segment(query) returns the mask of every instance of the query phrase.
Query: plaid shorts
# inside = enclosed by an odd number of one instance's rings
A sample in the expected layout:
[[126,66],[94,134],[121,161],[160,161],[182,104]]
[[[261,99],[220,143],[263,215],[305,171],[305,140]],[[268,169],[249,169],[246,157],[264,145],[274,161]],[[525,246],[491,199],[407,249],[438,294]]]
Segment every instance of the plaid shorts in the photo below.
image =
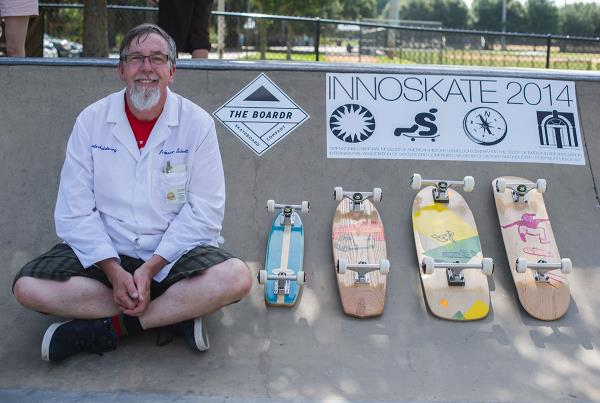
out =
[[[20,278],[25,276],[56,281],[65,281],[74,276],[81,276],[97,280],[112,289],[112,285],[102,270],[94,266],[85,269],[70,246],[64,243],[55,245],[52,249],[29,262],[18,272],[14,279],[13,284]],[[165,279],[159,283],[153,280],[151,284],[151,300],[163,294],[170,286],[183,279],[196,275],[213,266],[235,257],[225,250],[209,245],[202,245],[194,248],[180,258],[173,267]],[[143,260],[123,255],[120,255],[122,267],[131,274],[143,264]]]

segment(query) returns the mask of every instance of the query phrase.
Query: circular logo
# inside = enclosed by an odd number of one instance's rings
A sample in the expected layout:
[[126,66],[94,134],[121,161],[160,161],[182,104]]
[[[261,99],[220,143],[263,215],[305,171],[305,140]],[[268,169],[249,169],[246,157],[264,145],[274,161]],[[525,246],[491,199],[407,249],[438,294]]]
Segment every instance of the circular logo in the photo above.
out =
[[500,143],[505,137],[507,133],[507,125],[505,120],[499,112],[489,107],[479,107],[473,109],[465,115],[463,122],[463,126],[465,133],[469,139],[478,144],[488,146],[494,145]]
[[175,194],[172,192],[168,192],[167,195],[167,199],[171,201],[174,200],[175,200]]
[[354,104],[348,104],[338,107],[331,115],[329,121],[329,125],[332,132],[338,139],[350,143],[357,143],[367,140],[374,133],[375,125],[375,119],[371,112],[366,108],[360,105]]

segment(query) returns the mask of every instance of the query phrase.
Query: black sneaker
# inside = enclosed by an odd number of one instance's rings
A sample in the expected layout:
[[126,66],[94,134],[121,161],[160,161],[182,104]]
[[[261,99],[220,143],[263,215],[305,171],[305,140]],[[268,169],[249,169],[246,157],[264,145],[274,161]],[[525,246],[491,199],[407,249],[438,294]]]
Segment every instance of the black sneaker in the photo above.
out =
[[204,351],[210,349],[209,341],[205,325],[202,317],[174,324],[174,327],[179,334],[184,336],[185,340],[192,349],[199,351]]
[[89,352],[101,354],[104,352],[115,350],[117,337],[115,333],[111,328],[110,318],[105,319],[85,320],[76,319],[65,322],[58,322],[51,325],[45,332],[42,343],[42,359],[45,361],[60,361],[72,355],[82,352]]

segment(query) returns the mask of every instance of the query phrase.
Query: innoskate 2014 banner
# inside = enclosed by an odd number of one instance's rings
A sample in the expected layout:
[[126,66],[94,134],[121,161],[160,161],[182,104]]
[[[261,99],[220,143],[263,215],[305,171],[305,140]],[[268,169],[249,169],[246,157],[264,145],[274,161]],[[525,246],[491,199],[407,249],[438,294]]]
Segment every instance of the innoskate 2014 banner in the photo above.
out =
[[565,81],[465,76],[329,73],[326,77],[326,104],[327,158],[402,159],[519,162],[585,165],[574,82]]

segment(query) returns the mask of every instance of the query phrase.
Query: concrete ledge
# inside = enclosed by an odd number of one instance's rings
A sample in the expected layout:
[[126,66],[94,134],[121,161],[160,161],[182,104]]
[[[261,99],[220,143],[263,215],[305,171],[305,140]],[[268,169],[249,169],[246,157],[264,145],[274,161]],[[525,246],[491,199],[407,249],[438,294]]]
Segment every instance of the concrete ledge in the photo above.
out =
[[[575,70],[566,70],[523,68],[501,68],[469,66],[437,65],[399,65],[395,64],[353,63],[299,62],[265,61],[204,60],[179,59],[176,64],[179,69],[204,70],[267,71],[282,71],[299,72],[303,71],[320,72],[389,73],[416,74],[449,74],[459,76],[475,75],[486,77],[513,77],[539,79],[570,80],[583,81],[600,81],[600,72]],[[65,58],[0,58],[0,65],[29,66],[43,66],[100,67],[115,66],[119,63],[117,59],[95,58],[69,59]]]

